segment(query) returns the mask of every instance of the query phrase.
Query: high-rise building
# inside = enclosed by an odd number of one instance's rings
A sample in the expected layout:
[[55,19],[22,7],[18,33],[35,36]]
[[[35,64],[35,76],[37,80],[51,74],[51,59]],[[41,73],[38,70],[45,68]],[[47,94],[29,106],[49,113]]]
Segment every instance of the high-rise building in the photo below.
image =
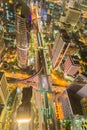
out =
[[61,37],[61,33],[58,33],[53,47],[52,52],[52,62],[53,68],[59,67],[68,49],[70,45],[70,42],[66,43],[68,42],[64,41],[66,40]]
[[63,114],[63,118],[64,116],[63,120],[67,120],[71,122],[72,122],[72,129],[75,130],[79,130],[79,128],[80,128],[82,124],[82,120],[84,119],[84,116],[81,104],[80,100],[81,102],[81,97],[80,96],[76,94],[72,91],[69,89],[65,90],[58,98],[58,100],[61,105],[62,110]]
[[87,97],[87,84],[85,85],[79,90],[78,90],[77,94],[81,96],[82,97]]
[[73,26],[75,26],[77,23],[80,17],[81,13],[81,11],[76,9],[70,8],[69,8],[66,15],[65,22],[66,23],[68,23],[72,25]]
[[18,65],[22,68],[26,68],[28,64],[28,60],[29,46],[29,33],[27,29],[27,26],[26,19],[21,17],[21,16],[16,15],[16,24],[17,32],[17,36],[16,40],[17,44],[16,47],[17,45],[17,55]]
[[7,100],[9,95],[9,92],[7,86],[7,81],[4,73],[2,72],[0,72],[0,95],[2,103],[4,103],[6,105],[7,104]]
[[4,49],[5,49],[5,45],[4,41],[0,36],[0,61],[1,61]]
[[52,50],[52,52],[51,56],[53,68],[57,68],[56,69],[60,67],[63,71],[64,69],[64,63],[69,55],[73,55],[79,51],[79,49],[78,45],[75,44],[77,43],[72,42],[70,39],[70,38],[65,30],[66,29],[61,29],[60,33],[59,31],[58,33],[55,40]]
[[87,85],[87,78],[84,74],[80,74],[80,72],[75,78],[73,82],[75,84],[81,84],[79,85],[84,86],[86,83]]
[[58,33],[55,40],[52,51],[52,64],[54,68],[55,68],[55,67],[57,63],[58,57],[61,52],[62,49],[64,45],[64,43],[62,39],[61,37],[60,39],[60,33],[58,31]]
[[62,108],[64,117],[64,119],[72,119],[70,118],[75,117],[73,116],[78,114],[79,115],[83,115],[83,114],[80,102],[81,98],[81,97],[76,94],[74,94],[71,90],[67,89],[69,90],[65,90],[58,99],[61,104],[62,104]]
[[87,11],[87,1],[86,0],[82,0],[80,4],[80,9],[84,11]]
[[64,74],[67,75],[74,77],[76,73],[77,73],[81,66],[80,65],[78,61],[79,60],[78,57],[74,56],[68,56],[64,64]]
[[67,89],[71,90],[73,93],[78,95],[82,98],[87,97],[87,92],[86,94],[87,90],[87,78],[84,76],[86,75],[78,74],[72,83]]
[[9,94],[9,91],[7,87],[7,83],[5,75],[3,72],[0,72],[0,130],[2,127],[2,125],[1,125],[3,121],[5,114],[7,102]]

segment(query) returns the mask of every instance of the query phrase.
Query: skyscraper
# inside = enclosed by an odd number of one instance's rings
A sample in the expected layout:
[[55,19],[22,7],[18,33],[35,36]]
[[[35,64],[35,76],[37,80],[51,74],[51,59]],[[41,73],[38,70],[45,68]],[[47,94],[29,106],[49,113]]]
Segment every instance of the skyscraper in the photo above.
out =
[[1,125],[3,121],[5,114],[7,102],[9,94],[8,88],[7,87],[7,83],[5,75],[3,72],[0,72],[0,129],[2,129],[2,125]]
[[71,118],[75,115],[80,114],[78,115],[83,115],[83,114],[80,102],[81,98],[79,95],[75,94],[74,95],[74,91],[73,93],[70,89],[66,90],[65,90],[58,99],[59,99],[59,101],[62,105],[62,109],[64,114],[64,118],[66,119],[70,119]]
[[73,83],[77,83],[81,85],[83,85],[87,84],[87,78],[84,74],[80,74],[80,72],[75,78]]
[[68,23],[72,25],[73,26],[75,26],[77,23],[80,17],[81,13],[81,11],[76,9],[70,8],[69,8],[66,15],[65,22],[66,23]]
[[27,29],[27,24],[26,19],[21,17],[21,16],[16,15],[16,21],[17,35],[16,39],[17,45],[16,44],[17,48],[17,58],[19,67],[24,68],[26,68],[28,64],[28,60],[29,46],[29,33]]
[[8,91],[6,78],[4,73],[2,72],[0,72],[0,95],[2,103],[5,105],[7,104],[7,100],[9,95],[9,91]]
[[70,76],[74,77],[76,73],[77,73],[81,66],[80,65],[78,61],[77,57],[73,56],[68,56],[64,64],[64,72],[66,75],[70,75]]
[[0,63],[1,61],[3,52],[5,48],[5,44],[3,39],[0,37]]
[[80,9],[84,11],[87,11],[87,1],[86,0],[82,0],[80,4]]
[[87,97],[87,84],[83,86],[83,87],[76,93],[82,97]]
[[53,68],[59,67],[68,49],[70,45],[69,41],[68,43],[65,41],[66,40],[61,37],[61,33],[58,33],[53,47],[52,54],[52,62]]

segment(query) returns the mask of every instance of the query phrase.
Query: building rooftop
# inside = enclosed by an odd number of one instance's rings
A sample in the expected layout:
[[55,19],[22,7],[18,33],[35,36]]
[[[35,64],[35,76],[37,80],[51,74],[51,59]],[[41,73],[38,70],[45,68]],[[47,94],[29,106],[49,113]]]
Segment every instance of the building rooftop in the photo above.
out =
[[71,84],[67,89],[71,90],[74,94],[79,90],[81,89],[81,86],[79,85]]
[[76,56],[69,56],[71,61],[73,65],[79,65],[80,66],[79,62],[79,58]]
[[74,8],[69,8],[67,13],[65,22],[67,23],[71,23],[70,24],[75,26],[77,23],[80,17],[81,13],[81,11]]
[[81,97],[74,93],[72,90],[68,89],[67,91],[71,105],[74,116],[75,115],[79,114],[77,115],[83,115],[81,104],[80,102],[81,98]]

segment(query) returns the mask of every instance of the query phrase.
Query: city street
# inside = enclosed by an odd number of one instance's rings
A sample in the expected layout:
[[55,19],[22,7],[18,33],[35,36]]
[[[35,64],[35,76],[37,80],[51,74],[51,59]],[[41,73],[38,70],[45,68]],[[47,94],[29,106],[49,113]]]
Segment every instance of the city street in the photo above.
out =
[[24,0],[0,0],[0,130],[87,130],[87,120],[86,122],[87,114],[87,51],[87,0]]

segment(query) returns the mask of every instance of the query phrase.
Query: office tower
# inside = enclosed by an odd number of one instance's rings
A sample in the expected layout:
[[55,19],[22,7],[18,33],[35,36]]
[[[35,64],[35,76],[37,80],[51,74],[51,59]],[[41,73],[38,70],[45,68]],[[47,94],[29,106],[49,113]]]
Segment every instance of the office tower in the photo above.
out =
[[78,114],[79,115],[83,115],[83,114],[80,102],[81,98],[81,97],[76,94],[73,93],[75,92],[73,92],[69,89],[67,90],[65,90],[58,99],[61,104],[62,104],[62,108],[64,117],[64,119],[73,119],[71,118]]
[[5,45],[4,41],[0,36],[0,63],[2,58],[2,57],[4,49],[5,49]]
[[26,68],[28,64],[28,60],[29,46],[29,33],[27,29],[27,26],[26,19],[21,17],[21,16],[16,15],[16,21],[17,35],[16,40],[17,44],[16,42],[17,50],[17,58],[19,67],[24,68]]
[[53,68],[57,68],[56,69],[60,67],[62,69],[60,70],[64,70],[64,63],[66,60],[66,59],[69,55],[73,55],[79,51],[79,49],[78,45],[77,45],[73,42],[70,40],[70,38],[67,33],[64,29],[61,29],[60,33],[59,31],[58,33],[55,40],[52,50],[52,57],[51,55],[52,59],[52,62]]
[[5,12],[4,19],[5,23],[6,21],[5,20],[11,21],[12,19],[12,22],[15,18],[14,9],[14,1],[13,3],[9,3],[13,0],[10,0],[10,2],[5,0],[6,1],[3,0],[4,14]]
[[87,84],[87,78],[84,74],[80,74],[80,72],[75,78],[73,82],[75,84],[79,84],[83,86],[83,85]]
[[82,97],[87,97],[87,84],[86,84],[79,90],[78,90],[77,94],[81,96]]
[[2,124],[5,114],[7,102],[9,94],[8,88],[7,87],[7,83],[5,75],[3,72],[0,72],[0,130],[2,128]]
[[6,105],[9,94],[8,88],[7,87],[7,83],[5,75],[3,72],[0,72],[0,96],[2,100],[2,102]]
[[52,52],[52,62],[53,68],[55,68],[59,67],[68,49],[70,45],[70,42],[66,42],[66,39],[65,41],[64,36],[62,39],[61,34],[62,33],[58,33],[53,47]]
[[[54,69],[57,63],[58,57],[60,53],[62,48],[63,48],[64,44],[62,38],[60,38],[60,33],[58,31],[58,33],[55,40],[52,51],[52,64]],[[60,40],[60,44],[59,42]],[[59,48],[59,49],[58,50],[58,48]]]
[[66,23],[68,23],[72,25],[73,26],[75,26],[77,23],[80,17],[81,13],[81,11],[71,8],[69,8],[66,15],[65,22]]
[[[73,130],[79,130],[79,128],[80,128],[82,124],[82,121],[84,118],[83,112],[81,104],[80,100],[81,102],[81,97],[80,96],[76,94],[72,91],[69,89],[66,90],[62,93],[58,99],[58,100],[61,105],[62,111],[64,116],[64,120],[63,118],[64,122],[66,119],[66,121],[70,121],[72,125],[71,125]],[[67,124],[65,125],[67,126]],[[69,128],[65,128],[67,129]]]
[[82,0],[80,4],[80,9],[84,11],[87,11],[87,0]]
[[86,76],[82,74],[78,74],[75,78],[71,85],[67,88],[67,89],[71,90],[73,93],[78,95],[82,98],[87,97],[87,77]]
[[72,108],[71,110],[71,106],[68,96],[67,91],[64,91],[58,99],[61,104],[64,117],[64,119],[72,118],[71,117],[72,114],[73,116]]
[[77,56],[68,56],[64,64],[64,74],[67,75],[74,77],[80,68],[81,67],[79,63],[79,60]]

